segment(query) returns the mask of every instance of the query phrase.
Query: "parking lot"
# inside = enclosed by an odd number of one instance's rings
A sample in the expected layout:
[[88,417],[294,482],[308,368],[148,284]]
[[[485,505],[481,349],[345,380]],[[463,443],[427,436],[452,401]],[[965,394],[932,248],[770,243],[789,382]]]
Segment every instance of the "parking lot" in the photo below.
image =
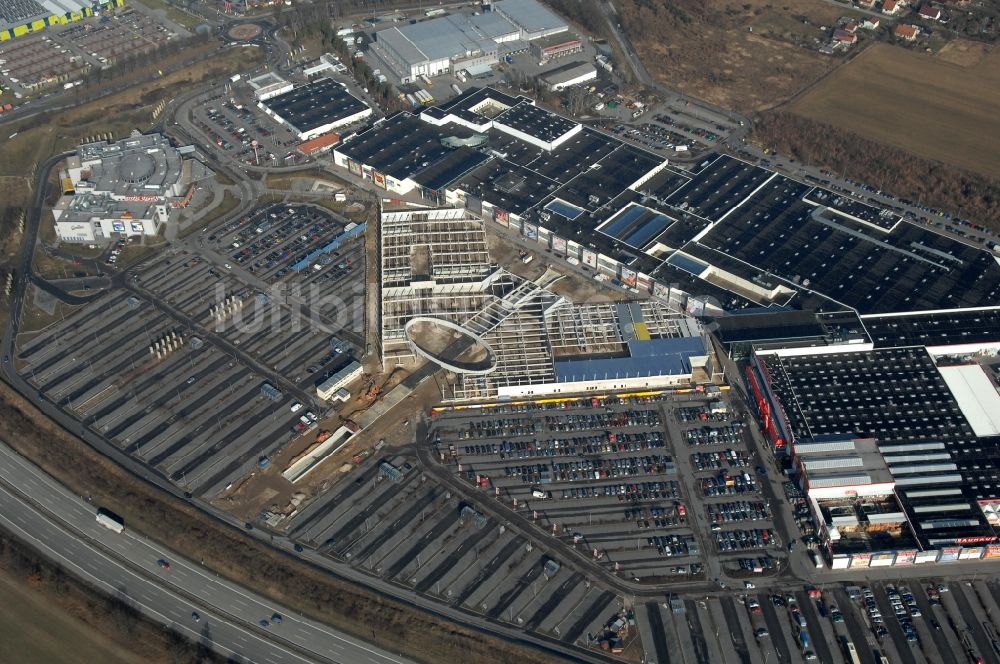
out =
[[[704,421],[686,422],[672,412],[673,399],[663,394],[633,397],[604,397],[506,405],[470,410],[443,411],[435,420],[434,441],[458,475],[487,494],[495,495],[569,545],[583,547],[610,570],[636,578],[653,580],[704,573],[705,545],[714,553],[735,554],[724,562],[738,568],[738,558],[771,559],[778,546],[770,526],[770,509],[763,505],[753,476],[745,472],[715,471],[714,465],[750,464],[741,426],[715,421],[707,434]],[[692,508],[698,510],[698,520],[710,518],[715,526],[704,536],[695,533],[689,520]],[[678,413],[702,412],[708,402],[700,401],[698,406],[681,406]],[[701,434],[708,452],[691,454]],[[718,498],[736,496],[749,499],[740,503]],[[695,472],[695,461],[701,461],[703,467]]]
[[302,286],[321,283],[334,287],[358,268],[363,272],[363,246],[351,232],[356,232],[357,225],[339,220],[325,209],[318,206],[275,204],[260,209],[212,233],[207,239],[231,254],[232,262],[272,284],[280,280]]
[[707,149],[709,146],[693,137],[669,130],[659,124],[649,123],[644,123],[636,127],[627,126],[622,124],[614,124],[608,125],[607,129],[622,139],[634,142],[646,148],[657,151],[683,151],[688,150],[696,152]]
[[[970,653],[996,663],[1000,588],[992,581],[948,582],[938,591],[938,581],[878,582],[867,588],[835,583],[780,591],[757,590],[768,570],[780,569],[783,558],[774,550],[703,551],[694,559],[679,546],[729,531],[741,542],[741,533],[770,531],[770,509],[765,499],[695,496],[701,474],[742,471],[761,475],[741,439],[689,446],[685,431],[732,426],[730,418],[702,394],[665,398],[641,397],[623,402],[585,399],[436,411],[428,436],[439,457],[481,497],[463,498],[432,479],[409,453],[396,452],[364,461],[347,479],[293,515],[286,532],[304,545],[454,606],[579,646],[597,647],[587,636],[601,634],[629,600],[606,591],[566,564],[570,548],[621,575],[664,573],[663,580],[689,578],[715,555],[725,560],[731,577],[743,576],[737,587],[723,587],[714,595],[671,595],[635,600],[637,635],[646,662],[821,662],[874,664],[975,661]],[[478,510],[480,501],[500,501],[568,549],[540,550],[516,530]],[[677,462],[672,479],[652,463],[672,453]],[[664,441],[641,435],[659,419]],[[609,441],[608,429],[633,438]],[[627,558],[628,548],[643,552],[641,558]],[[692,524],[693,510],[708,518]]]
[[26,91],[36,89],[63,79],[68,79],[83,72],[87,66],[80,56],[55,43],[46,35],[9,41],[0,45],[0,74],[3,78],[4,88]]
[[176,35],[144,14],[127,10],[90,18],[62,26],[50,28],[36,35],[29,35],[3,43],[0,47],[0,75],[3,87],[15,90],[18,96],[59,83],[77,80],[91,68],[106,66],[125,58],[133,57],[152,51]]
[[269,398],[261,388],[272,379],[253,369],[234,354],[146,299],[118,290],[104,296],[24,344],[17,357],[21,370],[44,398],[65,406],[78,417],[83,425],[103,435],[114,444],[157,469],[190,492],[210,496],[252,470],[263,456],[277,454],[291,439],[290,429],[300,417],[290,412],[290,404],[304,396],[279,387]]
[[[777,661],[864,662],[903,662],[907,663],[944,662],[996,661],[1000,651],[995,622],[999,587],[992,581],[975,580],[944,583],[931,579],[919,579],[912,582],[880,582],[867,585],[834,584],[820,588],[811,587],[795,592],[749,594],[744,601],[754,643],[766,658],[774,657]],[[851,660],[851,651],[858,657]]]
[[55,39],[60,42],[81,53],[89,54],[103,63],[112,63],[119,60],[135,57],[153,50],[176,36],[170,30],[154,21],[146,14],[134,11],[110,14],[107,20],[100,19],[71,24],[56,33]]
[[[258,165],[289,165],[305,158],[294,151],[300,141],[287,127],[275,121],[254,106],[253,100],[235,87],[225,94],[207,96],[196,103],[193,113],[193,121],[217,147],[225,151],[228,156],[244,163]],[[258,145],[255,151],[253,141]]]
[[[160,298],[180,315],[213,332],[271,370],[285,377],[304,392],[312,393],[319,372],[339,368],[360,352],[362,317],[355,316],[354,307],[360,308],[363,295],[363,243],[356,239],[342,251],[358,265],[357,272],[334,272],[336,265],[323,266],[321,270],[308,269],[306,283],[282,282],[267,282],[232,267],[218,267],[192,253],[165,254],[148,262],[136,273],[138,285],[152,296]],[[324,273],[341,275],[337,282],[318,284]],[[304,208],[292,207],[291,217]],[[289,208],[281,207],[286,215]]]
[[389,455],[383,458],[372,457],[337,487],[296,513],[289,527],[291,536],[329,556],[438,599],[444,603],[568,643],[588,644],[588,635],[598,634],[622,612],[617,596],[570,569],[562,568],[559,558],[538,549],[516,531],[477,511],[474,505],[453,494],[424,474],[410,457]]
[[[333,410],[315,397],[315,385],[362,353],[364,274],[363,233],[349,236],[328,253],[323,253],[350,223],[326,209],[302,204],[274,204],[262,207],[227,227],[208,227],[203,234],[217,238],[222,256],[207,248],[202,252],[173,247],[129,269],[126,289],[111,290],[20,346],[17,366],[44,398],[66,405],[83,423],[193,493],[212,497],[252,471],[264,459],[279,456],[288,444],[316,427]],[[281,259],[262,264],[258,274],[242,269],[251,259],[231,246],[234,236],[249,227],[254,240],[275,236]]]

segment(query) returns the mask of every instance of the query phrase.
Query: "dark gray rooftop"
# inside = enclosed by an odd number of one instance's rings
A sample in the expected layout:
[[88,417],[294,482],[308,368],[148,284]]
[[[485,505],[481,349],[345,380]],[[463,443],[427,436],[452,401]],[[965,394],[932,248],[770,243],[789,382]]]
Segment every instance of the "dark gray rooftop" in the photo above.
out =
[[526,101],[522,101],[499,115],[495,121],[545,142],[554,142],[577,126],[576,122],[530,103]]
[[307,84],[263,102],[267,107],[301,133],[348,118],[368,108],[366,103],[352,95],[343,85],[332,79],[324,78]]

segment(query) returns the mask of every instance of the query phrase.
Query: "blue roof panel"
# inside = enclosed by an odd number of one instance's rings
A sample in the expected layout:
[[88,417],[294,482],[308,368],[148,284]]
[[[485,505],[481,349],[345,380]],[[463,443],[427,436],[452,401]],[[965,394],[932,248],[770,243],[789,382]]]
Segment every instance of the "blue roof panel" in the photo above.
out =
[[620,378],[636,378],[687,374],[691,372],[690,357],[705,355],[704,345],[700,337],[681,337],[679,338],[662,338],[645,341],[629,340],[627,344],[630,356],[623,358],[606,358],[579,360],[562,360],[554,363],[557,382],[571,382]]

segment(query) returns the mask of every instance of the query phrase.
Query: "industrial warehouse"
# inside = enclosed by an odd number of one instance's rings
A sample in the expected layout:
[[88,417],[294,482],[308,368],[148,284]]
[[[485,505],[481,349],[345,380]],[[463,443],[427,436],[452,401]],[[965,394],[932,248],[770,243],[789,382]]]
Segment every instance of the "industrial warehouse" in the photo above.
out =
[[85,0],[1,0],[0,5],[0,41],[4,41],[42,30],[46,27],[67,24],[99,13],[103,7],[109,10],[122,6],[123,0],[110,0],[104,3]]
[[501,0],[492,5],[492,10],[471,15],[455,14],[377,31],[371,49],[390,66],[402,83],[411,83],[421,76],[432,76],[466,70],[472,74],[499,61],[504,55],[528,50],[528,42],[567,31],[568,24],[536,0]]
[[174,148],[166,137],[159,134],[143,135],[134,131],[130,137],[112,143],[101,141],[80,145],[76,154],[67,158],[62,178],[64,194],[53,208],[56,233],[61,241],[72,242],[105,241],[116,236],[153,236],[177,214],[177,209],[186,206],[197,182],[213,176],[213,172],[196,159],[184,158],[194,150]]
[[370,106],[350,93],[345,85],[330,78],[323,78],[292,89],[278,77],[266,75],[250,81],[258,100],[258,106],[278,122],[288,126],[302,142],[317,137],[334,129],[357,123],[371,115],[372,111]]

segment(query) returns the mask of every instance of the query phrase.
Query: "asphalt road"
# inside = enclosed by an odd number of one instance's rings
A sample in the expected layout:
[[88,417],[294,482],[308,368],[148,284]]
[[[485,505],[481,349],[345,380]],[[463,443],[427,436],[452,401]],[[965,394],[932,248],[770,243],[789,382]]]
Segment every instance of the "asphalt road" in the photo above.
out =
[[[145,614],[228,656],[233,655],[256,662],[334,662],[346,664],[402,664],[411,660],[391,654],[298,614],[230,581],[128,529],[120,536],[95,522],[96,506],[72,493],[2,443],[0,455],[0,523],[54,561],[111,594],[123,597]],[[161,569],[157,561],[169,561],[171,570]],[[275,612],[283,616],[279,625],[270,619]],[[200,613],[200,621],[193,621],[192,611]],[[270,622],[266,628],[260,625],[261,619]]]

